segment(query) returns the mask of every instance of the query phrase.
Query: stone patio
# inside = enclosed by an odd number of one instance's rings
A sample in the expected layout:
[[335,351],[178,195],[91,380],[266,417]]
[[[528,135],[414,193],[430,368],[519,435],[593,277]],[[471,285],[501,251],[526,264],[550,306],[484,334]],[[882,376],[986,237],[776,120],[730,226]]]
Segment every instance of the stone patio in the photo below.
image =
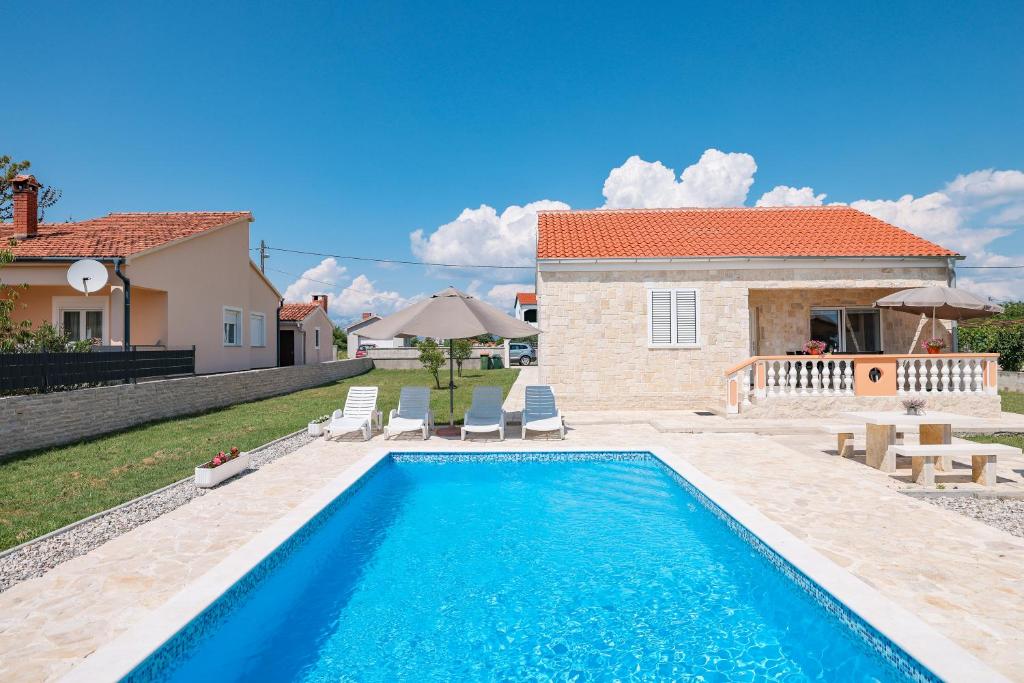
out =
[[[565,442],[522,441],[513,427],[508,441],[484,444],[496,450],[537,449],[631,449],[661,446],[673,451],[820,552],[1011,678],[1024,681],[1024,539],[898,492],[913,485],[899,479],[908,469],[891,476],[832,454],[835,438],[816,431],[815,421],[779,421],[762,424],[759,433],[734,431],[752,427],[718,417],[594,413],[568,416],[571,429]],[[46,573],[0,594],[0,680],[36,681],[57,679],[96,649],[131,628],[146,615],[370,451],[386,445],[379,434],[369,442],[314,442],[242,478],[231,482]],[[429,441],[403,440],[387,443],[396,450],[457,450],[466,446],[460,441],[433,437]],[[1002,491],[1024,490],[1024,460],[998,463]]]

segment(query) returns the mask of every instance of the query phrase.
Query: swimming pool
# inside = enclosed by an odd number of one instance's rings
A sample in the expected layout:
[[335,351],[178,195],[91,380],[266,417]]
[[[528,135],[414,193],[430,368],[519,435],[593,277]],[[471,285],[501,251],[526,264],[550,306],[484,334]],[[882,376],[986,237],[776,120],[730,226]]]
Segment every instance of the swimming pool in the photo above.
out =
[[260,680],[646,680],[671,679],[800,681],[938,680],[929,671],[800,572],[650,452],[623,453],[395,453],[380,459],[369,471],[126,676],[129,681]]

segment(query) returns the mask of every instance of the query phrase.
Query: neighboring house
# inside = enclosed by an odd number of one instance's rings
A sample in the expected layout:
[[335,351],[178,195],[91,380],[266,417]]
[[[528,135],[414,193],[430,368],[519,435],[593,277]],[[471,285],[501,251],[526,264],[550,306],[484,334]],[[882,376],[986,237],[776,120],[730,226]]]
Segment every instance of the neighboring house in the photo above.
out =
[[514,314],[517,319],[530,323],[536,326],[538,324],[537,313],[537,297],[535,292],[521,292],[516,294],[514,306]]
[[[27,284],[18,299],[13,319],[30,321],[35,327],[47,320],[76,338],[95,338],[105,345],[122,345],[125,341],[125,289],[129,291],[129,341],[132,345],[176,348],[196,346],[196,373],[209,373],[275,366],[277,354],[274,322],[281,295],[249,259],[249,212],[112,213],[100,218],[56,224],[38,224],[37,216],[38,182],[31,176],[19,176],[13,180],[14,221],[0,225],[0,240],[15,239],[15,261],[3,268],[2,279],[8,285]],[[108,284],[87,297],[70,287],[65,276],[71,263],[82,258],[96,259],[108,267]]]
[[350,356],[354,355],[360,344],[372,344],[377,348],[402,348],[410,345],[410,340],[414,339],[414,336],[400,336],[389,339],[372,339],[361,337],[357,331],[382,318],[370,312],[364,312],[359,321],[350,325],[346,328],[347,346]]
[[[930,333],[920,317],[871,307],[874,301],[897,290],[920,286],[954,284],[956,253],[854,209],[841,206],[820,207],[636,210],[550,211],[539,213],[537,291],[540,307],[540,380],[553,386],[562,404],[578,408],[676,409],[723,405],[728,371],[751,372],[751,357],[780,356],[744,377],[760,396],[782,394],[794,388],[807,395],[853,389],[840,375],[855,364],[828,365],[823,378],[820,364],[803,368],[818,377],[799,377],[800,366],[790,359],[811,338],[822,340],[837,354],[915,354],[921,335]],[[857,373],[867,360],[880,365],[882,378],[892,396],[909,386],[912,358],[871,355],[856,363]],[[983,358],[968,367],[953,358],[949,367],[954,378],[989,371],[995,364]],[[748,384],[739,378],[731,401],[743,400]],[[868,391],[877,379],[861,380],[857,374],[857,395]],[[994,378],[986,381],[986,393],[994,393]]]
[[285,303],[281,308],[279,316],[279,345],[281,350],[280,365],[285,366],[319,363],[334,360],[335,356],[333,345],[333,325],[328,316],[328,296],[320,294],[312,296],[312,303]]

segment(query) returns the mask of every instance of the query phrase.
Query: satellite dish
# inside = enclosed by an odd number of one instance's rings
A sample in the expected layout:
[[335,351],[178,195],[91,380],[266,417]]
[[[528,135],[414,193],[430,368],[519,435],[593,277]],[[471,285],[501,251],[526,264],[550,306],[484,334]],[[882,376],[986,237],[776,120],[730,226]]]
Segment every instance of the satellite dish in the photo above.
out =
[[108,274],[106,267],[98,261],[91,259],[83,259],[72,264],[68,270],[67,277],[70,286],[76,290],[87,294],[97,292],[107,284]]

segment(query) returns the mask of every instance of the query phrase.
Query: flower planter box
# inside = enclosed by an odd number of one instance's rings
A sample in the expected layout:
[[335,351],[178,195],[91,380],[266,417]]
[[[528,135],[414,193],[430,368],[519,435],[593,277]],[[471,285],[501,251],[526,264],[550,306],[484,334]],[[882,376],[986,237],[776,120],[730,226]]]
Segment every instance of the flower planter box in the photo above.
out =
[[327,423],[321,423],[309,422],[307,428],[308,433],[310,436],[317,437],[323,435],[325,427]]
[[195,468],[195,485],[202,488],[212,487],[248,469],[250,462],[250,456],[248,452],[242,452],[239,456],[217,467],[210,467],[211,461]]

